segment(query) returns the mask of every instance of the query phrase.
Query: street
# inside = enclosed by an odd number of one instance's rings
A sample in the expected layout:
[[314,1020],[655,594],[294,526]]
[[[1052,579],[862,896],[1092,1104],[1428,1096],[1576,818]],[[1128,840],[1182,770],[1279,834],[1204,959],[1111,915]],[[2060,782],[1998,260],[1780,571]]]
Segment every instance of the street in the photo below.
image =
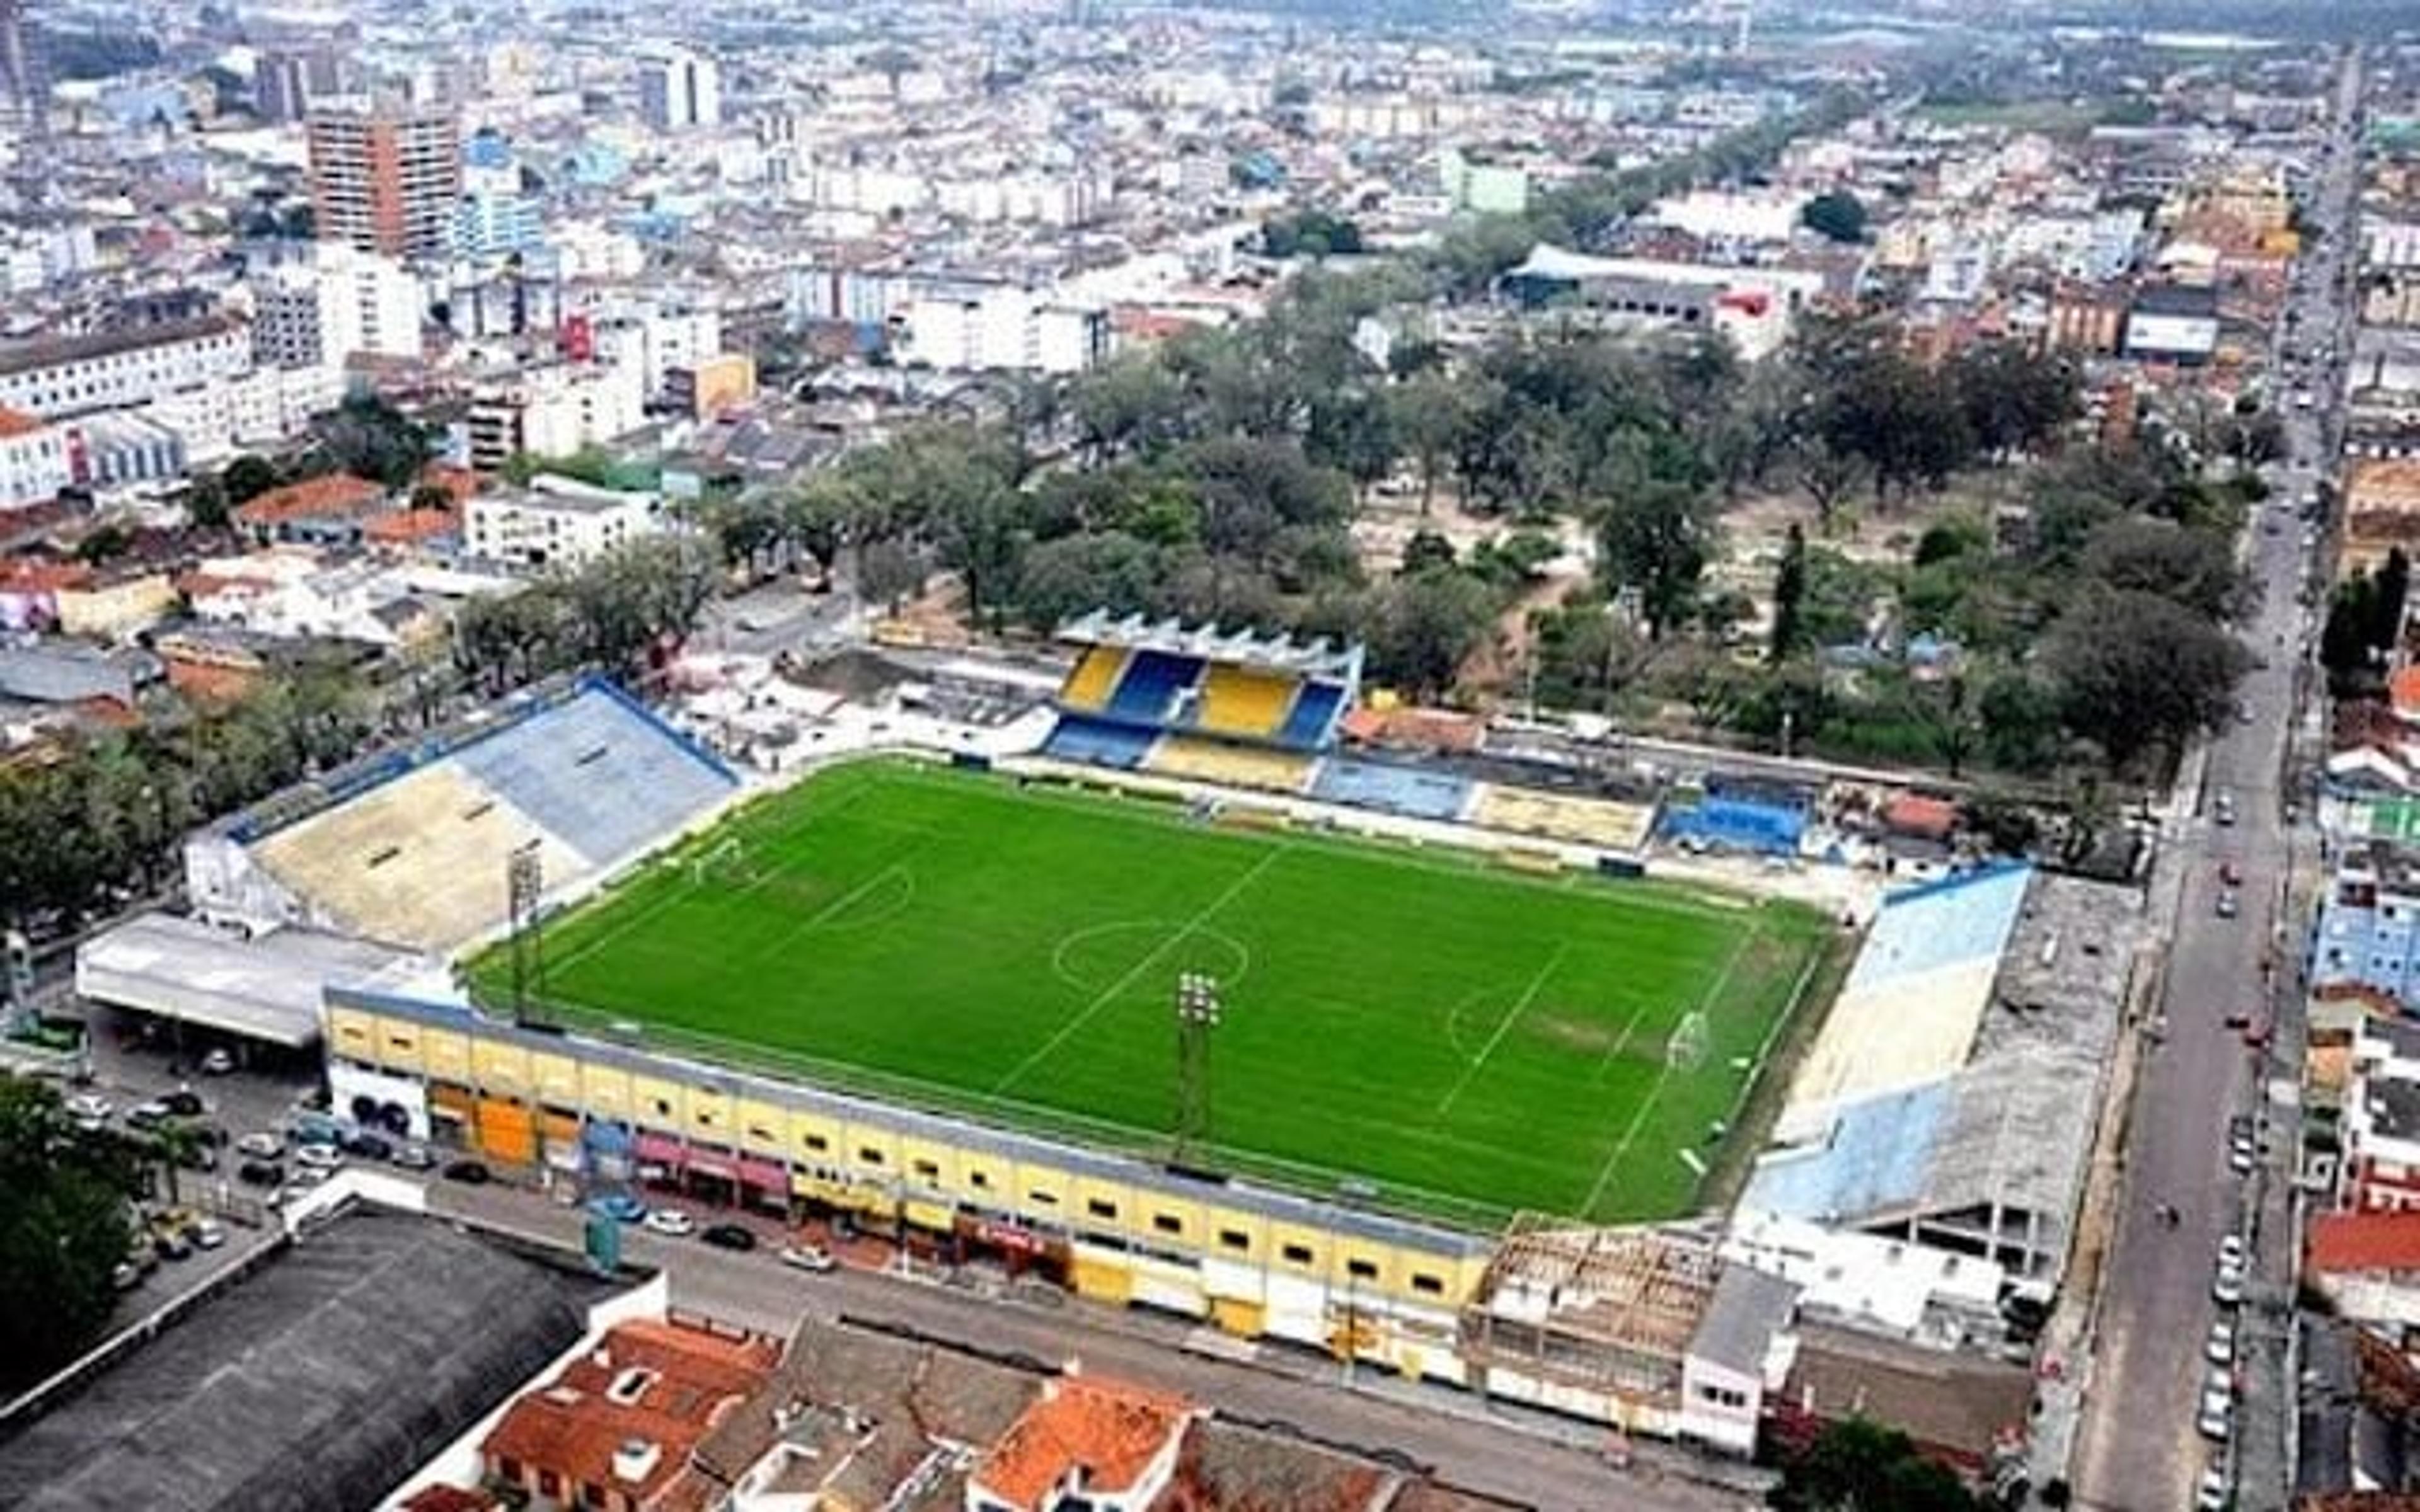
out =
[[[2286,1447],[2291,1398],[2284,1342],[2293,1318],[2291,1192],[2297,1144],[2290,1093],[2300,1041],[2293,990],[2299,925],[2281,912],[2307,813],[2286,823],[2288,756],[2307,679],[2299,674],[2313,625],[2297,599],[2308,567],[2304,525],[2289,513],[2328,465],[2327,429],[2350,330],[2342,288],[2355,181],[2350,120],[2360,88],[2357,58],[2340,79],[2338,134],[2313,219],[2327,232],[2294,295],[2300,339],[2279,341],[2280,353],[2304,352],[2333,341],[2339,359],[2309,380],[2322,397],[2313,409],[2285,408],[2290,455],[2269,473],[2275,492],[2250,532],[2250,572],[2259,595],[2243,638],[2259,661],[2240,688],[2249,717],[2212,736],[2193,811],[2171,824],[2151,888],[2152,909],[2177,911],[2164,978],[2164,1035],[2145,1049],[2125,1146],[2123,1189],[2100,1310],[2074,1477],[2078,1506],[2140,1512],[2190,1507],[2206,1464],[2231,1471],[2240,1506],[2285,1505],[2291,1465]],[[2208,1369],[2201,1347],[2213,1319],[2233,1315],[2238,1328],[2238,1403],[2227,1444],[2213,1443],[2195,1428]],[[2251,1275],[2241,1309],[2222,1309],[2211,1297],[2215,1252],[2227,1232],[2244,1233],[2252,1249]],[[2229,1170],[2228,1121],[2237,1116],[2261,1119],[2263,1157],[2248,1179]],[[2263,1056],[2224,1022],[2231,1014],[2276,1023],[2276,1043]],[[2240,868],[2240,916],[2220,918],[2221,866]],[[2221,823],[2221,795],[2234,804],[2234,823]]]

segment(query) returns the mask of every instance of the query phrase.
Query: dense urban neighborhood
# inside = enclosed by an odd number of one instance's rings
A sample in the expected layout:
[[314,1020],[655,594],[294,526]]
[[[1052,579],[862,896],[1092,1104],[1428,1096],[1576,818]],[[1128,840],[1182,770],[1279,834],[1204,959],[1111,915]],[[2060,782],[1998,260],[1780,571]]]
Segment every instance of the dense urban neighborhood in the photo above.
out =
[[738,0],[655,14],[567,0],[0,0],[0,1508],[704,1512],[1373,1512],[2420,1508],[2420,7],[2267,3],[1288,0],[1228,8],[1021,0],[859,8]]

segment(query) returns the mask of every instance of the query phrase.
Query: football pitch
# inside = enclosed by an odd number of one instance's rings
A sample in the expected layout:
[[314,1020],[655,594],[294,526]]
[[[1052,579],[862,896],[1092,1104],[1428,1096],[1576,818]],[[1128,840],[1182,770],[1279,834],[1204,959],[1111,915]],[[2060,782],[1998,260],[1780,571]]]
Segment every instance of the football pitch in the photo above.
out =
[[[1177,1114],[1174,992],[1180,973],[1218,979],[1223,1014],[1211,1034],[1209,1164],[1324,1194],[1345,1188],[1399,1208],[1475,1224],[1525,1209],[1610,1223],[1686,1212],[1774,1030],[1817,974],[1828,925],[1812,911],[1636,881],[1523,873],[1461,852],[1209,824],[1180,807],[900,763],[838,767],[766,799],[545,928],[546,998],[573,1025],[633,1024],[656,1046],[1139,1152],[1166,1154]],[[506,962],[494,950],[473,970],[486,998],[501,996]]]

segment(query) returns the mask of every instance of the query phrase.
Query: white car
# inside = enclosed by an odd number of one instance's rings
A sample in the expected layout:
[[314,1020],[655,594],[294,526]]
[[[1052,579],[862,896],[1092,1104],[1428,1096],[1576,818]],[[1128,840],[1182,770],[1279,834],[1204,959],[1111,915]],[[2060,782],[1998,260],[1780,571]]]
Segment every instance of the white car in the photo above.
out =
[[2239,1269],[2222,1268],[2217,1272],[2212,1284],[2211,1292],[2213,1300],[2223,1305],[2231,1307],[2240,1304],[2243,1297],[2243,1274]]
[[223,1246],[227,1239],[224,1229],[215,1220],[202,1219],[195,1223],[191,1229],[191,1236],[196,1247],[205,1250],[216,1249]]
[[783,1247],[779,1253],[779,1258],[783,1265],[813,1273],[825,1273],[834,1269],[835,1261],[828,1250],[817,1244],[791,1244]]
[[303,1165],[292,1172],[287,1181],[285,1192],[294,1192],[307,1190],[325,1183],[333,1174],[329,1168],[310,1165]]
[[2217,1263],[2220,1269],[2242,1271],[2246,1263],[2246,1249],[2241,1234],[2231,1232],[2223,1236],[2219,1243],[2217,1255]]
[[2226,1473],[2220,1467],[2213,1465],[2205,1470],[2198,1481],[2195,1504],[2197,1512],[2224,1512],[2229,1502],[2229,1489]]
[[78,1094],[65,1099],[64,1109],[70,1117],[80,1121],[88,1122],[107,1119],[115,1111],[113,1105],[106,1099],[91,1094]]
[[302,1167],[322,1171],[333,1171],[343,1165],[345,1157],[335,1146],[325,1144],[303,1144],[296,1149],[293,1156],[296,1163]]
[[2206,1340],[2204,1353],[2207,1361],[2212,1365],[2224,1367],[2231,1365],[2234,1357],[2234,1335],[2232,1326],[2224,1319],[2212,1321]]
[[236,1147],[239,1152],[244,1155],[260,1159],[275,1159],[286,1151],[286,1142],[277,1134],[260,1132],[245,1134],[237,1141]]
[[231,1073],[235,1069],[234,1058],[228,1051],[223,1048],[213,1048],[201,1058],[200,1069],[205,1075],[223,1075]]
[[2248,1140],[2239,1139],[2231,1145],[2229,1154],[2229,1167],[2238,1176],[2250,1175],[2257,1164],[2257,1154],[2254,1147]]
[[657,1209],[650,1211],[644,1219],[644,1227],[653,1232],[673,1237],[685,1237],[694,1232],[696,1225],[689,1214],[675,1210]]
[[2203,1435],[2215,1441],[2224,1442],[2229,1435],[2231,1427],[2231,1401],[2226,1395],[2206,1392],[2203,1396],[2197,1427]]

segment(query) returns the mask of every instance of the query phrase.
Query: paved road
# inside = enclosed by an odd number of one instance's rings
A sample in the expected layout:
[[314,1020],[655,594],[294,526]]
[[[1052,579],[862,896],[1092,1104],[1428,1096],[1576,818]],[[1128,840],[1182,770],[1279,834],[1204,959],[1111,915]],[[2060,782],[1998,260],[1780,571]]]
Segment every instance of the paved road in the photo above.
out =
[[[1054,1307],[1001,1301],[927,1282],[858,1271],[809,1276],[782,1267],[764,1251],[739,1256],[630,1229],[626,1257],[668,1271],[674,1305],[762,1330],[785,1334],[807,1314],[892,1324],[983,1350],[1020,1353],[1050,1365],[1079,1358],[1087,1367],[1180,1391],[1230,1415],[1290,1424],[1316,1439],[1370,1452],[1398,1450],[1462,1487],[1555,1512],[1709,1512],[1757,1507],[1756,1496],[1681,1478],[1661,1467],[1679,1458],[1652,1449],[1642,1465],[1618,1472],[1582,1445],[1594,1437],[1575,1425],[1568,1443],[1494,1417],[1474,1397],[1388,1381],[1364,1382],[1376,1390],[1344,1391],[1334,1362],[1288,1350],[1269,1351],[1251,1364],[1187,1352],[1183,1347],[1187,1324],[1070,1301]],[[437,1183],[430,1186],[432,1211],[466,1217],[557,1244],[577,1245],[581,1215],[524,1191]]]
[[[2222,1235],[2244,1227],[2261,1180],[2281,1180],[2291,1158],[2291,1128],[2275,1132],[2268,1176],[2249,1184],[2227,1169],[2227,1119],[2258,1111],[2268,1072],[2222,1020],[2230,1013],[2271,1011],[2261,981],[2293,856],[2281,783],[2299,692],[2295,671],[2309,627],[2297,597],[2308,558],[2301,522],[2271,513],[2251,532],[2251,570],[2262,594],[2244,639],[2265,664],[2248,675],[2242,693],[2251,717],[2212,739],[2198,810],[2170,836],[2153,906],[2179,899],[2165,985],[2165,1034],[2146,1057],[2133,1103],[2123,1194],[2103,1297],[2075,1479],[2081,1507],[2162,1512],[2193,1506],[2195,1480],[2217,1454],[2195,1427],[2206,1368],[2200,1344],[2218,1311],[2209,1291]],[[2340,354],[2347,346],[2340,260],[2350,235],[2350,133],[2340,133],[2316,219],[2335,230],[2311,260],[2292,351],[2332,337]],[[2246,1365],[2245,1407],[2238,1421],[2246,1461],[2241,1505],[2283,1505],[2282,1485],[2272,1483],[2284,1415],[2281,1352],[2257,1349]],[[2254,1287],[2242,1321],[2256,1337],[2274,1335],[2291,1302],[2285,1253],[2292,1236],[2276,1223],[2260,1229]],[[2320,410],[2288,409],[2293,463],[2275,471],[2282,511],[2298,500],[2321,452]],[[2217,917],[2220,865],[2241,868],[2240,917]],[[2356,63],[2341,79],[2340,110],[2348,120],[2359,87]],[[2219,794],[2232,795],[2239,817],[2232,826],[2216,823]],[[2173,1227],[2160,1213],[2164,1203],[2179,1211]]]

